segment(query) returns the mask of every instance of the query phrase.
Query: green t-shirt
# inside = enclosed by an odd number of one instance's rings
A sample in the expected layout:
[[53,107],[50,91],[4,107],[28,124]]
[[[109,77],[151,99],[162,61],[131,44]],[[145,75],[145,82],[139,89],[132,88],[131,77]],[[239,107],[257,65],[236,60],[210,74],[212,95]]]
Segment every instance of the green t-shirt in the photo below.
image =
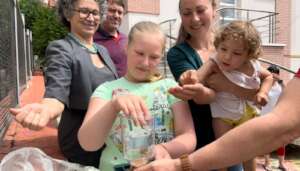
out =
[[[134,83],[130,82],[124,78],[119,79],[114,81],[104,83],[95,90],[92,97],[98,97],[105,100],[110,100],[113,96],[128,93],[142,97],[148,108],[151,114],[155,124],[154,128],[155,136],[155,144],[166,142],[174,138],[174,118],[171,106],[180,100],[168,93],[168,89],[177,85],[176,81],[169,79],[165,79],[154,82],[148,83]],[[106,141],[106,147],[102,153],[100,161],[100,170],[107,171],[112,171],[123,170],[120,168],[129,167],[128,161],[123,158],[122,129],[121,128],[129,129],[129,128],[133,131],[137,129],[142,129],[139,127],[135,127],[133,123],[122,123],[120,114],[116,119],[114,123]]]

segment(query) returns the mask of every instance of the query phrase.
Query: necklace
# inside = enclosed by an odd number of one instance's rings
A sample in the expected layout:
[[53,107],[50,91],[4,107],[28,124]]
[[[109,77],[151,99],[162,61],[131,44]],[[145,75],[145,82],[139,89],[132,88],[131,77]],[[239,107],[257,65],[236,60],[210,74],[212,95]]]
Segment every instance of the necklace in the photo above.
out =
[[76,44],[77,43],[84,48],[88,50],[89,53],[93,54],[97,54],[97,48],[94,42],[92,46],[93,47],[87,47],[87,45],[81,41],[72,33],[68,33],[69,36],[74,40],[75,40]]

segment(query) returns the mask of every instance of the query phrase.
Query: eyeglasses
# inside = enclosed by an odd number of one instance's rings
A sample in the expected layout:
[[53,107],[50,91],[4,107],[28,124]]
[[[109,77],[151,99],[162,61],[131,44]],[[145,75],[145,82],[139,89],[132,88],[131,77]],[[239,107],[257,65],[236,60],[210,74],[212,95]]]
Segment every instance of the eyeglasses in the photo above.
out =
[[90,15],[91,13],[92,15],[94,18],[95,19],[99,19],[100,17],[100,12],[97,10],[90,10],[86,8],[81,8],[77,9],[71,9],[74,11],[79,13],[79,17],[83,19],[85,19],[89,17]]

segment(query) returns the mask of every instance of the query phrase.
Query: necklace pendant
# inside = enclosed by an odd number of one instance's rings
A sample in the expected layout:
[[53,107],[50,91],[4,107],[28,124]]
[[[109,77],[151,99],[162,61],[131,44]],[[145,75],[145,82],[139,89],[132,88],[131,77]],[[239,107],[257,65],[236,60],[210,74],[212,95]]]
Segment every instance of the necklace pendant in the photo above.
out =
[[92,45],[92,47],[88,47],[85,43],[81,42],[73,33],[69,33],[69,34],[77,44],[78,44],[85,49],[87,49],[89,53],[93,54],[97,54],[97,48],[94,42]]

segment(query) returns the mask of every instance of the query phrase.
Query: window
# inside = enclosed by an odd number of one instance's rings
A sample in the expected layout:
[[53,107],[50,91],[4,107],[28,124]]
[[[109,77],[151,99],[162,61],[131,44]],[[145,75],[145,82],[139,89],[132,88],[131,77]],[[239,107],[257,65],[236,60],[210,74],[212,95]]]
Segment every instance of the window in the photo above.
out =
[[[237,5],[237,0],[221,0],[220,3],[220,8],[222,9],[220,12],[220,17],[221,25],[222,25],[234,20],[236,18],[237,18],[236,10],[234,9]],[[224,9],[221,8],[226,8]]]

